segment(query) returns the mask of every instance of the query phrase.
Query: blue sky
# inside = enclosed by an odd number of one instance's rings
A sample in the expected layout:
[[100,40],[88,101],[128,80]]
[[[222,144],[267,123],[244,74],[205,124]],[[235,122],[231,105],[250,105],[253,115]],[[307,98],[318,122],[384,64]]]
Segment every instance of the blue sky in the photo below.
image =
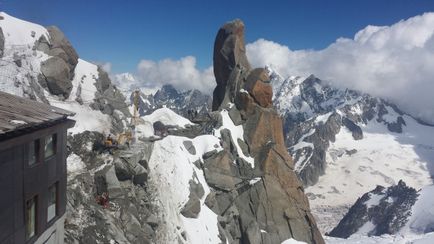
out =
[[44,25],[57,25],[63,30],[83,59],[100,62],[111,62],[113,72],[135,71],[140,59],[159,60],[166,58],[178,59],[188,55],[196,56],[198,68],[203,69],[212,65],[212,49],[215,35],[218,29],[225,21],[240,17],[246,24],[246,42],[253,42],[261,37],[288,46],[291,50],[304,49],[323,49],[340,37],[353,37],[356,32],[368,25],[390,25],[400,20],[434,10],[434,1],[398,1],[350,1],[346,0],[334,1],[221,1],[119,1],[45,0],[41,1],[27,0],[0,0],[0,9],[16,17]]

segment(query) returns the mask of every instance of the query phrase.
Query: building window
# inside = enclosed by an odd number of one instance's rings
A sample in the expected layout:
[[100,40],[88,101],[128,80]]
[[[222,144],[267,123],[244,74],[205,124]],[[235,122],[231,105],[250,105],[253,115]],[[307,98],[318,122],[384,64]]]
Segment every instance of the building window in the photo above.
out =
[[29,148],[29,159],[28,163],[30,167],[31,166],[37,163],[38,160],[39,150],[40,141],[39,140],[35,140],[31,142],[30,141]]
[[52,134],[54,135],[50,135],[45,138],[45,157],[46,159],[52,156],[57,152],[55,152],[56,146],[56,142],[57,142],[56,138],[56,134]]
[[48,193],[48,201],[47,218],[47,222],[50,222],[56,216],[57,206],[57,183],[56,183],[49,187]]
[[37,198],[36,196],[26,202],[26,239],[28,240],[35,236],[36,228],[36,210]]

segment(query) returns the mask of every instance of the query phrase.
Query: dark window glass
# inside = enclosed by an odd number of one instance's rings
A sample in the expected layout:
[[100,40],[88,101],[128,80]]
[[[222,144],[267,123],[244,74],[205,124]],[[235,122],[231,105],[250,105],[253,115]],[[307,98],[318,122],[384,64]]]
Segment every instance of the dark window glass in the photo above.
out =
[[54,135],[47,136],[45,139],[45,158],[48,158],[52,156],[57,152],[55,152],[56,146],[56,134],[52,134]]
[[29,163],[28,161],[29,166],[31,166],[37,163],[39,152],[39,140],[34,140],[36,141],[32,141],[29,145]]
[[34,197],[26,202],[26,238],[29,239],[35,236],[36,228],[36,197]]
[[53,184],[49,189],[48,200],[47,219],[48,222],[52,220],[56,215],[57,203],[57,184]]

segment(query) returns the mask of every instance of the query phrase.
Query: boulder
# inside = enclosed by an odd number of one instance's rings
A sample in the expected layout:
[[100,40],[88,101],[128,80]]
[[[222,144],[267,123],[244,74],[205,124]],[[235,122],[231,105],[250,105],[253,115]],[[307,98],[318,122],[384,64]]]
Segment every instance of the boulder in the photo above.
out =
[[143,186],[147,182],[148,176],[148,172],[145,168],[145,170],[139,173],[136,173],[133,177],[133,182],[135,185],[139,185]]
[[[98,78],[96,84],[97,90],[101,93],[102,93],[107,90],[110,86],[111,85],[111,81],[109,77],[107,72],[105,72],[99,65],[97,69],[98,73]],[[125,98],[124,99],[125,101]]]
[[195,182],[194,180],[190,180],[189,182],[189,186],[190,194],[192,194],[196,195],[199,199],[203,197],[205,193],[204,190],[204,189],[200,182]]
[[204,160],[204,165],[203,165],[205,177],[207,182],[210,186],[220,190],[229,191],[235,189],[237,184],[241,183],[242,181],[239,177],[238,170],[233,162],[234,160],[231,154],[224,150],[219,152]]
[[190,141],[183,141],[183,144],[184,146],[190,154],[194,155],[196,154],[196,150],[192,142]]
[[78,55],[74,48],[72,46],[63,33],[58,27],[54,26],[50,26],[46,28],[48,32],[50,37],[50,49],[47,54],[51,56],[56,56],[64,60],[68,65],[72,73],[75,68],[78,62]]
[[70,79],[70,69],[67,63],[62,59],[58,57],[52,57],[47,60],[41,63],[41,72],[44,80],[41,82],[44,83],[44,81],[46,85],[51,94],[56,95],[62,95],[66,98],[68,97],[72,89],[72,83]]
[[213,61],[214,65],[214,72],[217,84],[217,85],[213,93],[213,102],[212,109],[216,110],[230,102],[235,98],[235,94],[242,86],[242,79],[239,78],[247,75],[250,69],[250,65],[247,59],[244,41],[244,23],[238,19],[227,23],[220,28],[216,36],[214,47]]
[[205,205],[215,213],[218,214],[220,213],[220,209],[218,208],[218,204],[216,198],[216,193],[212,191],[212,192],[209,193],[205,199]]
[[280,117],[275,110],[271,109],[259,109],[257,106],[255,113],[247,118],[246,122],[243,127],[244,127],[244,138],[245,142],[249,145],[250,152],[252,156],[256,156],[259,151],[266,145],[270,143],[272,144],[276,144],[280,147],[285,148],[283,133],[282,121]]
[[132,150],[122,151],[119,156],[124,166],[125,167],[120,167],[120,162],[115,162],[116,168],[116,173],[119,180],[127,179],[131,179],[135,185],[143,185],[147,182],[148,174],[148,170],[143,166],[140,163],[144,155],[143,151],[136,151]]
[[262,243],[261,232],[257,223],[258,222],[252,221],[248,226],[245,232],[245,235],[247,239],[247,243],[252,244],[260,244]]
[[186,204],[185,204],[181,210],[181,214],[185,217],[190,218],[197,218],[201,208],[199,198],[194,194],[190,194],[189,199]]
[[117,177],[119,181],[131,180],[133,177],[132,173],[128,168],[127,166],[122,160],[118,159],[114,161],[115,171]]
[[237,106],[233,106],[229,109],[228,113],[235,126],[241,125],[244,121],[242,119],[240,111],[235,107]]
[[41,71],[43,75],[40,80],[40,84],[45,88],[48,88],[49,92],[54,95],[62,95],[67,99],[72,88],[72,84],[71,82],[74,76],[74,71],[78,61],[78,55],[75,50],[62,32],[56,26],[49,26],[47,29],[50,37],[48,41],[43,34],[34,45],[34,49],[35,49],[43,52],[52,57],[41,64]]
[[222,147],[227,150],[234,154],[238,154],[238,152],[236,150],[236,148],[234,142],[233,142],[230,130],[225,128],[220,131]]
[[251,95],[246,91],[242,91],[238,92],[235,98],[235,103],[236,107],[240,112],[241,117],[244,121],[249,115],[253,114],[255,107],[255,102]]
[[267,72],[264,68],[257,68],[252,70],[248,76],[244,87],[259,105],[263,107],[268,107],[272,106],[272,102],[273,92],[271,85],[267,83],[270,79]]
[[260,106],[264,107],[268,107],[272,106],[272,98],[273,94],[271,85],[265,83],[261,81],[258,80],[248,85],[247,91],[251,94],[254,99]]
[[107,166],[102,169],[101,170],[96,172],[94,177],[98,195],[102,195],[105,191],[108,193],[110,198],[117,198],[121,197],[125,194],[124,193],[118,180],[116,176],[115,170],[114,166],[110,165],[112,166]]

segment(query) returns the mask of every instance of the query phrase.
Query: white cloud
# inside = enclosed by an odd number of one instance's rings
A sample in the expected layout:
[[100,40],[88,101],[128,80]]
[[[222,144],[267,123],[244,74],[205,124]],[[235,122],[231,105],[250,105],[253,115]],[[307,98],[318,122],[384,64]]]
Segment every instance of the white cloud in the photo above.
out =
[[314,74],[323,80],[327,80],[339,87],[347,87],[365,92],[388,99],[398,105],[405,111],[430,122],[434,122],[434,13],[427,13],[397,23],[390,26],[368,26],[356,34],[354,39],[340,38],[328,47],[320,51],[308,50],[300,50],[294,51],[285,46],[274,42],[261,39],[247,45],[247,52],[249,59],[253,66],[259,66],[270,65],[284,76],[295,75],[305,75]]
[[108,73],[111,73],[112,68],[112,64],[110,62],[106,62],[101,64],[102,69]]
[[152,85],[159,86],[166,84],[172,84],[175,88],[183,90],[192,89],[197,89],[203,92],[210,94],[215,86],[216,85],[212,67],[210,67],[202,71],[196,67],[196,58],[192,56],[187,56],[178,60],[166,59],[158,61],[148,60],[141,60],[137,67],[137,74],[136,76],[139,82],[148,86]]

